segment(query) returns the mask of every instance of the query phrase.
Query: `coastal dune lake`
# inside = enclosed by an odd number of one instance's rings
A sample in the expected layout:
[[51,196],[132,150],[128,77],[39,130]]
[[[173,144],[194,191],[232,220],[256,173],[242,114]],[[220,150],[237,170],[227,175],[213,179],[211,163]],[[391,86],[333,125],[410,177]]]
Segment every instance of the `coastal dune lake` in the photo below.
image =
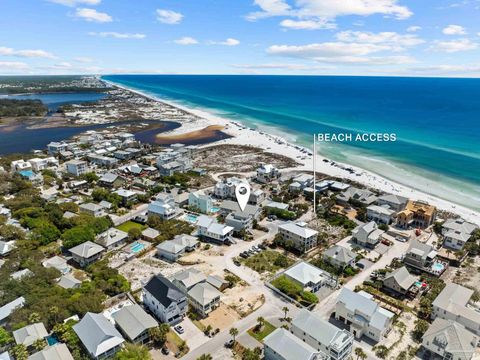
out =
[[319,144],[319,153],[331,159],[358,166],[398,182],[475,209],[480,209],[480,96],[480,79],[426,78],[326,76],[265,76],[181,75],[114,75],[102,77],[106,80],[192,108],[198,108],[255,127],[284,136],[287,140],[311,147],[314,133],[394,133],[398,141],[392,142],[353,141],[340,143],[324,142]]

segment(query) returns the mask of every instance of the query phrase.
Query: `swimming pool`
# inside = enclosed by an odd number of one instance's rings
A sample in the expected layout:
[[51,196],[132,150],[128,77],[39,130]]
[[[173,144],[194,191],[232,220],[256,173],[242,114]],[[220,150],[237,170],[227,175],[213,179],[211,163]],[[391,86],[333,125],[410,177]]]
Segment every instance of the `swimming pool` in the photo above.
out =
[[145,248],[145,245],[141,243],[137,242],[133,244],[132,244],[130,248],[132,252],[137,253],[141,251]]
[[432,265],[432,270],[436,272],[441,272],[445,269],[445,265],[441,263],[437,262]]
[[49,346],[52,346],[58,343],[59,343],[59,341],[57,337],[55,336],[57,335],[48,335],[50,336],[46,337],[46,340]]
[[198,217],[197,215],[190,214],[186,214],[185,218],[186,220],[187,221],[193,224],[197,223]]
[[214,213],[216,213],[220,211],[220,208],[215,206],[211,208],[211,212]]

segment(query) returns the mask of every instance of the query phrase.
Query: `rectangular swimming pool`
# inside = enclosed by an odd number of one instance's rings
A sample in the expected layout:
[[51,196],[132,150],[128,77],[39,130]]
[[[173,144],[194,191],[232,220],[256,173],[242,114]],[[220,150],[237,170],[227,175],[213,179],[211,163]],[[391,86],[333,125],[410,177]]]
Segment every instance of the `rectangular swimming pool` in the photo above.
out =
[[144,251],[145,246],[144,244],[137,242],[133,244],[132,244],[130,248],[132,252],[137,253],[142,251],[143,249]]

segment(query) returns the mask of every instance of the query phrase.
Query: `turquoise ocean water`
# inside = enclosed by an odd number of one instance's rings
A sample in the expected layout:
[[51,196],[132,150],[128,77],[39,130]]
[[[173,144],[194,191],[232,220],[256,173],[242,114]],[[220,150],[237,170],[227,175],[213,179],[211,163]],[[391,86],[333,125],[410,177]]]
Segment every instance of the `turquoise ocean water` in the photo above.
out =
[[480,210],[480,79],[368,77],[304,76],[143,75],[114,75],[104,76],[106,80],[193,108],[197,108],[279,134],[294,142],[310,147],[313,133],[369,132],[396,133],[397,142],[373,142],[321,143],[319,149],[321,154],[332,159],[361,167],[395,181],[474,209]]

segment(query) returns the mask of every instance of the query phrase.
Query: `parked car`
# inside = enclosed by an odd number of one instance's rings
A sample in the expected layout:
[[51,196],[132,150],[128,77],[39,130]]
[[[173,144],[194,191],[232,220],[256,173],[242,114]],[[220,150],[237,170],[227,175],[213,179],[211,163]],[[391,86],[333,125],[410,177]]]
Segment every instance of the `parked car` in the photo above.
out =
[[241,264],[238,260],[234,260],[233,263],[237,266],[241,266]]
[[239,256],[246,259],[247,258],[249,257],[249,254],[245,252],[241,252]]
[[266,244],[265,246],[262,242],[262,244],[259,244],[258,247],[263,250],[266,250],[267,249]]
[[169,349],[166,347],[162,347],[161,352],[163,353],[161,354],[168,355],[170,353]]
[[176,333],[183,334],[184,332],[184,330],[182,326],[178,325],[173,328],[178,332]]
[[225,343],[225,347],[228,348],[232,348],[234,344],[234,343],[233,339],[231,339]]

